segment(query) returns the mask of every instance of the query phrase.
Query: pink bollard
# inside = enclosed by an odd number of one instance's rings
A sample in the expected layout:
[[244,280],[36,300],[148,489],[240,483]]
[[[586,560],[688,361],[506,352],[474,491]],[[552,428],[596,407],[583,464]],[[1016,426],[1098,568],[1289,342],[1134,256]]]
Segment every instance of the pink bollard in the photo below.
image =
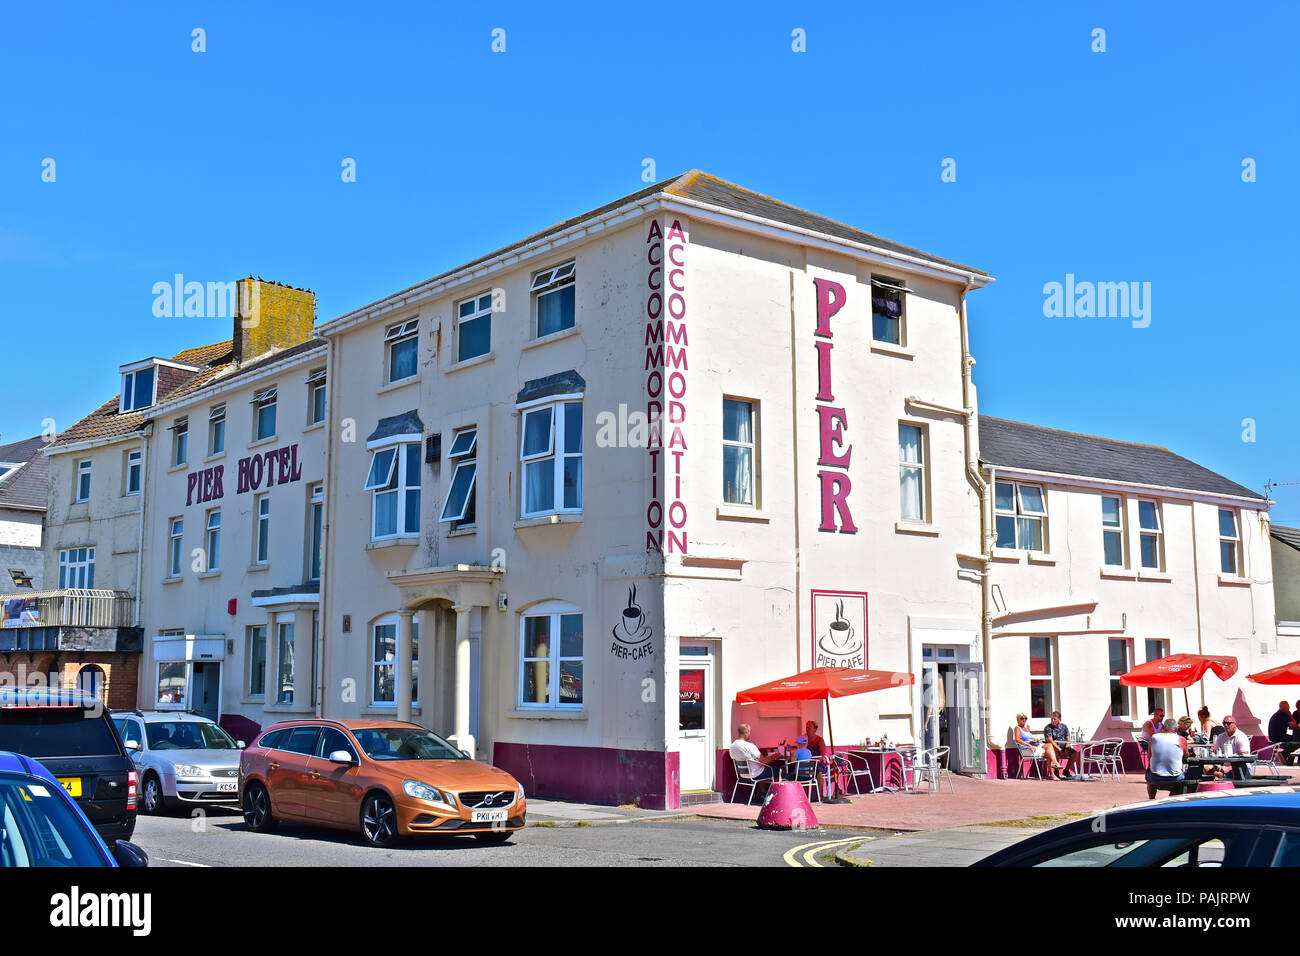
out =
[[798,830],[818,828],[819,824],[802,785],[793,781],[778,781],[771,784],[757,819],[757,824],[760,828]]
[[1198,785],[1197,792],[1215,791],[1222,790],[1230,790],[1235,789],[1235,785],[1229,780],[1225,780],[1203,781]]

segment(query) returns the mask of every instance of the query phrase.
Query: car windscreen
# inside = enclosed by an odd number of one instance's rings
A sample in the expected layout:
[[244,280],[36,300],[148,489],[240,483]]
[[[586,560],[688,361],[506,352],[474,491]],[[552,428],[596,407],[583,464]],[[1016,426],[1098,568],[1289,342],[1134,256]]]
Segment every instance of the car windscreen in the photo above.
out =
[[57,786],[36,778],[14,774],[0,774],[0,867],[90,867],[107,865],[102,852],[73,809],[57,792]]
[[146,723],[146,734],[148,745],[151,750],[198,749],[210,749],[214,750],[237,749],[235,742],[216,724],[196,721],[164,721]]
[[462,753],[448,742],[429,731],[408,727],[383,727],[379,728],[354,729],[352,732],[366,756],[377,761],[416,760],[453,760],[466,759]]
[[20,707],[0,708],[0,748],[35,758],[120,755],[120,747],[114,730],[102,712],[80,707]]

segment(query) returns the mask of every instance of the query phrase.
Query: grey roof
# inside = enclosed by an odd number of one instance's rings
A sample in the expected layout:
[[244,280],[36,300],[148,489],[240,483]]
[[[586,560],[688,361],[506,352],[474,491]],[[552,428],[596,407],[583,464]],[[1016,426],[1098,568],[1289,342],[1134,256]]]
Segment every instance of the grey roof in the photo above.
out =
[[374,441],[396,435],[423,434],[424,426],[415,409],[398,415],[380,419],[376,428],[367,438],[367,442]]
[[1275,525],[1270,525],[1270,536],[1300,551],[1300,529],[1298,529]]
[[19,467],[0,480],[0,507],[11,507],[44,511],[47,506],[48,480],[48,459],[40,452],[47,442],[43,436],[36,436],[25,440],[0,446],[0,462],[21,463]]
[[1162,447],[1110,439],[984,416],[979,416],[980,460],[989,465],[1171,488],[1190,491],[1244,497],[1265,501],[1264,496]]
[[576,370],[570,370],[527,381],[517,395],[517,404],[553,395],[580,393],[585,391],[585,381]]

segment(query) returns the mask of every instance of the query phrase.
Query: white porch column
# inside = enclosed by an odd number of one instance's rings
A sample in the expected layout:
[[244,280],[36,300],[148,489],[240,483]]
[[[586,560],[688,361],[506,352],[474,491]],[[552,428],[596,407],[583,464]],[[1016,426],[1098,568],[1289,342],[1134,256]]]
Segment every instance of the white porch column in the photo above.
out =
[[454,732],[452,739],[456,746],[474,756],[476,752],[474,739],[470,733],[470,689],[471,678],[470,607],[457,604],[452,609],[456,614],[455,635]]
[[397,719],[409,723],[412,719],[412,672],[413,644],[412,635],[414,610],[398,610],[398,624],[395,654]]

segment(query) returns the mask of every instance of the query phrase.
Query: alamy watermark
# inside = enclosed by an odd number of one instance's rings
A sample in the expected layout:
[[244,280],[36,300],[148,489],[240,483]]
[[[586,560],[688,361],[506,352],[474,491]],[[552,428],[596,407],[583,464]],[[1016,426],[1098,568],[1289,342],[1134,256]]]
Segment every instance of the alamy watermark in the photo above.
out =
[[1042,286],[1044,295],[1043,315],[1050,318],[1129,318],[1133,328],[1147,328],[1151,322],[1151,283],[1132,281],[1108,282],[1076,281],[1074,274],[1067,272],[1064,283],[1051,281]]

